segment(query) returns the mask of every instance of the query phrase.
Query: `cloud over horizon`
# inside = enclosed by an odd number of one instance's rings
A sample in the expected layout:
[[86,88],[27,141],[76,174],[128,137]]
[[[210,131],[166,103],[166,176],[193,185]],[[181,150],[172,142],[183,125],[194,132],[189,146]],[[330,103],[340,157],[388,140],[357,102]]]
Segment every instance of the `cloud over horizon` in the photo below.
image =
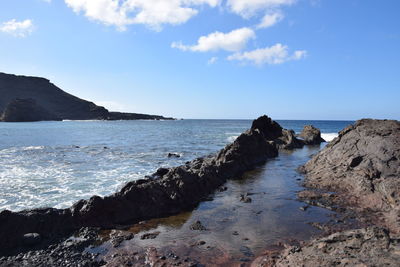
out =
[[0,25],[0,32],[6,33],[11,35],[15,37],[25,37],[29,35],[33,32],[34,28],[34,26],[32,20],[28,19],[21,21],[17,21],[16,19],[12,19],[12,20],[4,22]]
[[75,13],[80,14],[81,12],[87,17],[92,20],[108,25],[116,26],[118,30],[125,31],[128,25],[137,24],[143,24],[157,31],[161,30],[164,24],[177,25],[184,23],[199,13],[197,8],[203,5],[207,5],[211,7],[215,7],[220,4],[220,0],[172,0],[168,1],[162,0],[154,0],[150,1],[146,0],[99,0],[95,1],[91,0],[65,0],[65,2]]
[[265,11],[277,10],[283,6],[288,6],[293,4],[297,2],[297,0],[227,0],[227,5],[231,11],[245,18],[248,18],[257,14],[258,12]]
[[270,47],[267,47],[244,52],[239,52],[234,54],[227,57],[228,60],[233,61],[239,61],[243,63],[251,63],[257,65],[262,65],[266,64],[271,65],[281,64],[289,61],[302,59],[306,56],[307,52],[304,50],[298,50],[294,52],[294,53],[290,55],[288,50],[288,46],[278,43]]
[[255,32],[251,29],[246,27],[242,27],[244,28],[237,29],[227,33],[223,33],[217,31],[206,36],[201,36],[198,40],[196,45],[184,45],[180,42],[173,42],[170,47],[179,49],[183,51],[202,52],[214,51],[223,50],[233,52],[238,51],[244,48],[249,40],[255,38]]
[[[171,48],[187,52],[198,52],[202,53],[211,52],[229,52],[234,54],[213,56],[206,64],[214,64],[220,56],[229,61],[235,61],[243,63],[251,63],[256,65],[273,64],[281,64],[288,61],[303,59],[306,54],[306,50],[297,50],[291,56],[288,51],[288,46],[278,43],[269,47],[253,47],[253,50],[245,51],[250,41],[256,39],[259,30],[269,28],[277,24],[285,18],[282,8],[295,4],[299,0],[175,0],[95,0],[64,0],[65,4],[77,14],[82,14],[90,20],[109,26],[113,26],[120,31],[125,31],[131,25],[140,24],[160,32],[165,25],[179,25],[185,23],[198,14],[204,7],[211,8],[219,7],[242,18],[243,24],[248,24],[249,19],[260,21],[252,26],[244,26],[228,32],[215,31],[199,37],[195,44],[186,44],[182,41],[171,42]],[[18,21],[14,19],[0,24],[0,31],[18,37],[25,37],[32,33],[34,27],[31,20]],[[257,45],[253,41],[252,46]],[[41,0],[47,2],[52,0]]]
[[268,28],[271,27],[284,19],[284,16],[282,12],[278,11],[277,11],[273,13],[268,13],[263,17],[261,21],[256,27],[258,29]]

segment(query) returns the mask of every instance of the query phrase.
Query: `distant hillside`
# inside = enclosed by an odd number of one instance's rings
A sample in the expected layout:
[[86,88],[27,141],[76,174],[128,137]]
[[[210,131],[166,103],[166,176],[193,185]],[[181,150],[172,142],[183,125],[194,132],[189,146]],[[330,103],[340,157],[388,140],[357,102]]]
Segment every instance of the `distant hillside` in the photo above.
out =
[[37,77],[19,76],[10,74],[0,73],[0,120],[5,121],[29,121],[52,120],[133,120],[141,119],[156,120],[170,120],[173,118],[166,118],[162,116],[142,114],[130,113],[110,112],[106,109],[93,103],[79,98],[67,93],[51,83],[48,79]]

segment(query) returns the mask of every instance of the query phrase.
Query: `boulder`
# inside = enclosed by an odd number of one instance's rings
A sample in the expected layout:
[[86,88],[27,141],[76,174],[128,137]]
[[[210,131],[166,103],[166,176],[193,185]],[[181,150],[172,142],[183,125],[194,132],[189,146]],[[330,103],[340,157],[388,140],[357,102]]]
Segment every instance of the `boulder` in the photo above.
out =
[[275,142],[278,146],[280,149],[291,150],[299,148],[301,148],[305,145],[303,141],[296,138],[295,133],[293,130],[282,129],[282,135],[275,140]]
[[300,137],[301,137],[306,145],[318,145],[322,143],[323,142],[327,142],[321,137],[321,133],[320,130],[311,125],[305,125],[303,129],[299,136]]
[[279,149],[285,149],[290,150],[298,148],[302,148],[304,145],[304,141],[297,139],[293,130],[284,129],[276,122],[267,116],[264,115],[253,121],[251,129],[260,131],[260,133],[264,136],[266,140],[272,141],[276,144]]
[[282,132],[283,128],[276,122],[274,121],[269,117],[265,115],[263,115],[252,122],[251,130],[253,130],[257,129],[264,135],[265,139],[270,140],[274,140],[281,136],[282,136]]

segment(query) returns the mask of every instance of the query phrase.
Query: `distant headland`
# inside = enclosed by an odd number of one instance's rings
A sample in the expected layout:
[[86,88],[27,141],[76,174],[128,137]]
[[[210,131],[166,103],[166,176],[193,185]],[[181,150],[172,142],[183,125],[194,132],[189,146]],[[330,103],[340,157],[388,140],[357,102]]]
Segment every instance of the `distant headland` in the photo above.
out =
[[101,106],[97,106],[95,103],[81,99],[66,92],[50,82],[48,79],[39,77],[21,76],[3,73],[0,72],[0,121],[9,122],[57,121],[66,120],[175,120],[172,118],[155,115],[131,113],[111,112]]

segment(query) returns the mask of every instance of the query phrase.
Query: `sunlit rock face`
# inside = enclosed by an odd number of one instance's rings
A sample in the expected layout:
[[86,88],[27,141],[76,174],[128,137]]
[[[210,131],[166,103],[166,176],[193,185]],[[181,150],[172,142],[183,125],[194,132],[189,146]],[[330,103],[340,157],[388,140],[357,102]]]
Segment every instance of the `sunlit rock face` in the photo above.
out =
[[385,211],[386,225],[395,231],[400,232],[400,223],[397,218],[400,208],[400,122],[392,120],[381,120],[363,119],[341,131],[337,137],[307,163],[303,168],[306,173],[305,186],[319,188],[334,191],[344,192],[350,201],[363,208],[375,211]]

